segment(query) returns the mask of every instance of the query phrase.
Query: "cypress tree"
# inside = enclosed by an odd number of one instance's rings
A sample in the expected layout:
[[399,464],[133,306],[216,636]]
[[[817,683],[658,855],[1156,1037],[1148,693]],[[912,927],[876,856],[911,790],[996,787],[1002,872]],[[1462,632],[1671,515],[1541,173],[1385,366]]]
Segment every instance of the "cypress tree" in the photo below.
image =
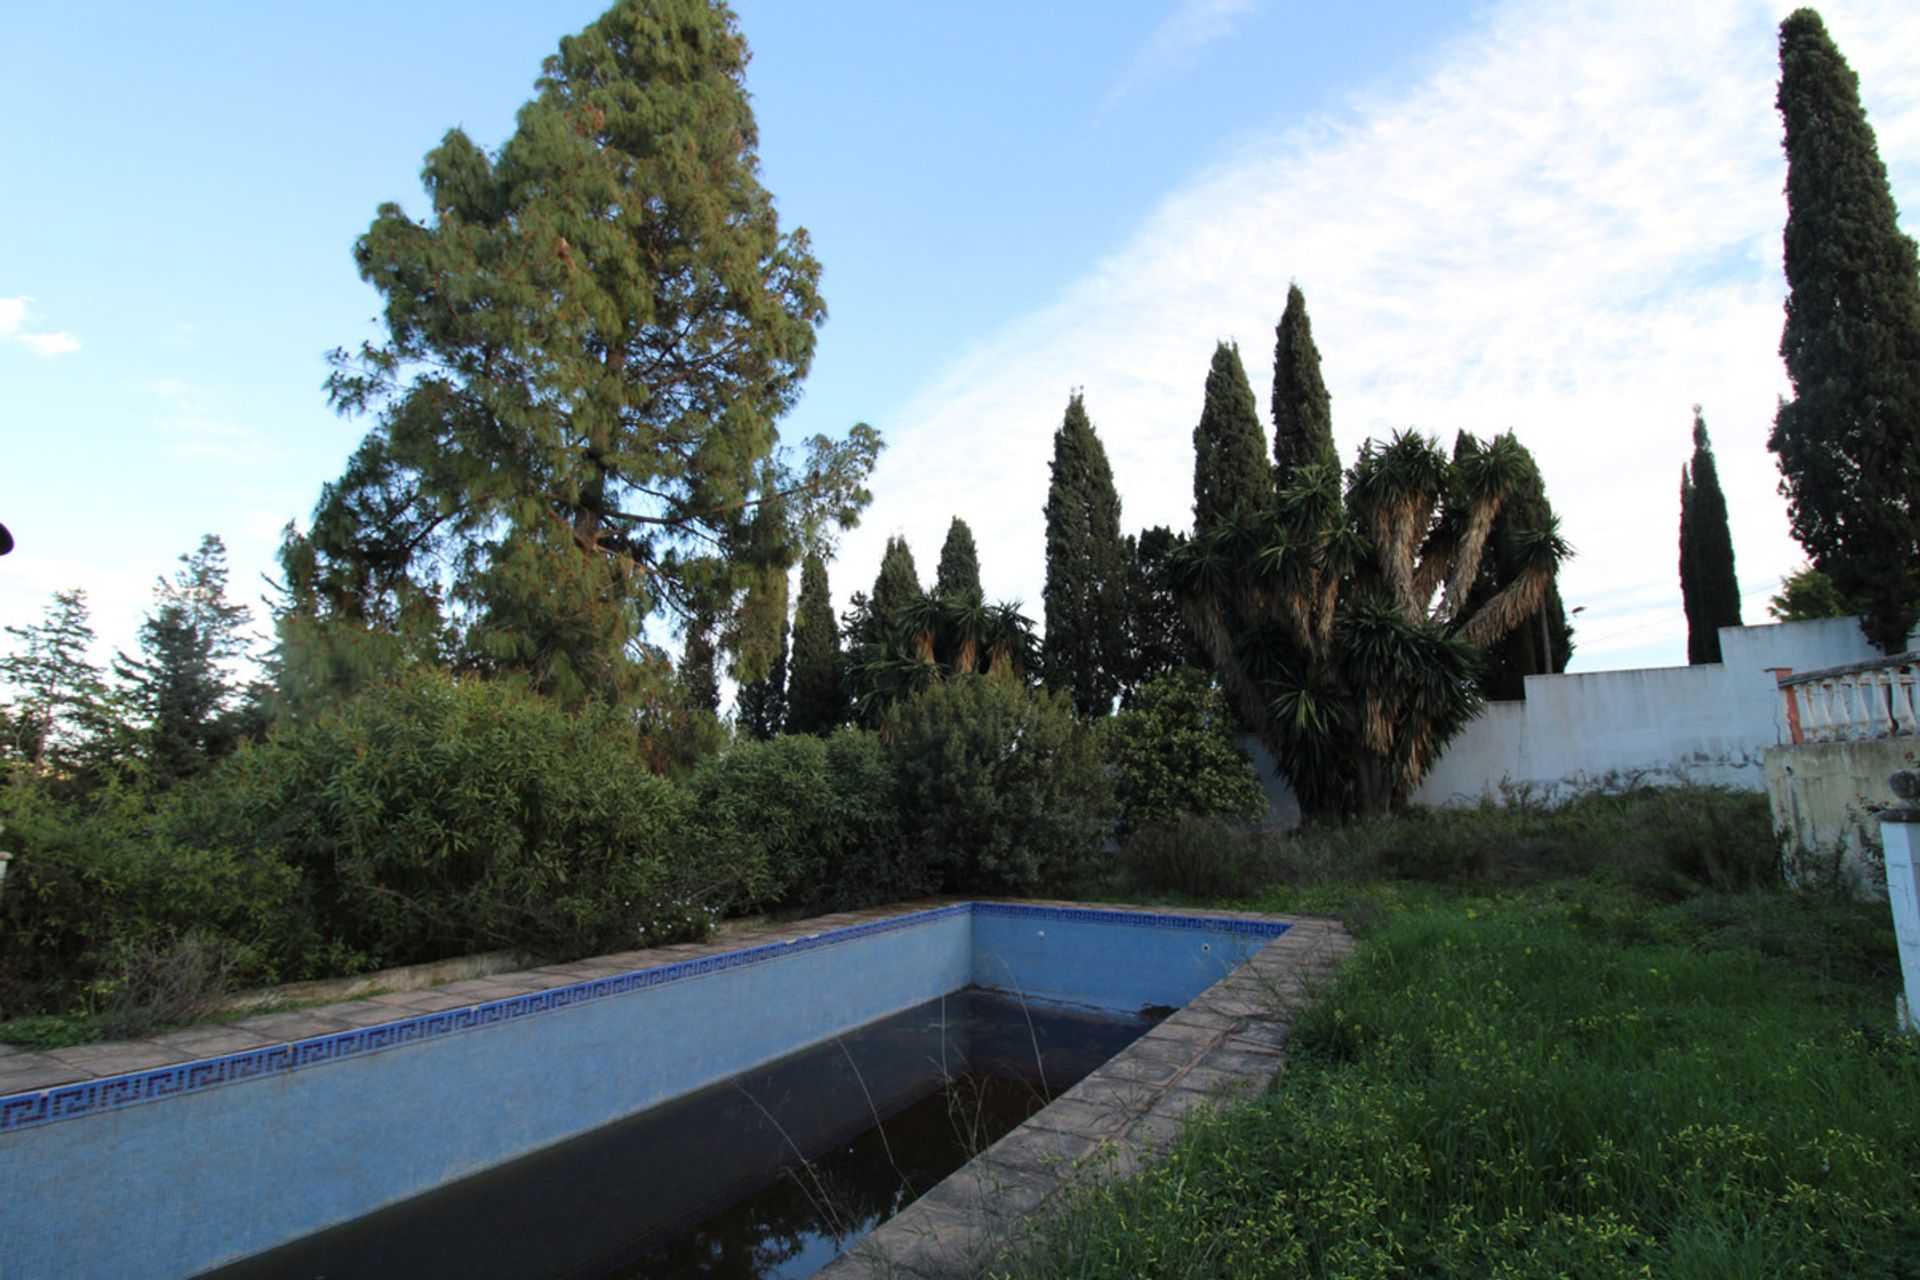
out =
[[792,648],[786,695],[786,730],[791,733],[825,734],[841,722],[844,703],[842,694],[838,629],[830,600],[828,575],[822,556],[812,552],[803,561],[800,592],[792,629]]
[[1778,457],[1795,536],[1838,591],[1861,604],[1866,635],[1888,653],[1901,651],[1920,611],[1920,263],[1913,240],[1900,231],[1888,179],[1859,98],[1858,81],[1813,10],[1800,9],[1781,22],[1779,104],[1788,166],[1784,265],[1789,289],[1781,348],[1794,395],[1781,403],[1768,444]]
[[780,627],[778,645],[767,675],[763,678],[749,681],[741,685],[737,698],[738,717],[741,728],[755,739],[765,740],[780,732],[786,716],[786,675],[789,641],[789,626],[783,621]]
[[1207,659],[1195,645],[1180,612],[1179,604],[1167,573],[1167,562],[1176,545],[1176,537],[1167,526],[1156,526],[1125,538],[1126,580],[1125,660],[1121,672],[1123,706],[1132,709],[1143,686],[1184,666],[1205,667]]
[[1722,659],[1717,628],[1741,624],[1740,600],[1725,500],[1717,476],[1717,471],[1700,406],[1694,406],[1693,459],[1682,471],[1679,566],[1684,608],[1688,624],[1688,656],[1690,664],[1715,663]]
[[1302,292],[1297,285],[1290,285],[1283,315],[1277,326],[1272,411],[1275,429],[1274,448],[1277,487],[1285,488],[1299,464],[1314,462],[1338,462],[1331,425],[1330,397],[1321,374],[1320,355],[1314,342]]
[[969,597],[978,598],[983,596],[976,545],[969,526],[956,515],[952,520],[941,554],[936,576],[935,594],[944,597]]
[[1119,528],[1120,505],[1105,452],[1077,392],[1073,394],[1055,438],[1046,515],[1045,630],[1041,668],[1048,688],[1068,693],[1082,716],[1106,715],[1119,688],[1125,650],[1126,564]]
[[1207,381],[1202,415],[1194,433],[1195,450],[1194,503],[1196,533],[1210,532],[1237,511],[1248,515],[1268,513],[1275,501],[1273,474],[1255,400],[1236,346],[1222,342],[1216,347]]
[[904,536],[890,536],[886,544],[880,568],[869,601],[864,633],[859,637],[865,643],[885,644],[892,641],[907,609],[923,592],[912,552]]

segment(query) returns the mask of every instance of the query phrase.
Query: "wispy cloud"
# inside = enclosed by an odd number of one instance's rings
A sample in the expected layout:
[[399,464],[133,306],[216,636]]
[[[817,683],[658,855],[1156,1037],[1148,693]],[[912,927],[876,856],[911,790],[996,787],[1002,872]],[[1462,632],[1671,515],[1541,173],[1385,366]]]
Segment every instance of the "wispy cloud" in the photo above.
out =
[[29,296],[0,297],[0,342],[22,346],[35,355],[45,358],[76,352],[81,348],[80,340],[70,333],[40,329],[29,325],[29,313],[34,300]]
[[229,463],[259,463],[264,457],[256,431],[234,420],[226,406],[224,394],[216,388],[194,384],[178,378],[163,378],[146,383],[144,389],[160,406],[152,425],[170,438],[169,453],[178,460]]
[[1103,106],[1110,107],[1150,83],[1194,66],[1201,49],[1231,34],[1237,21],[1257,8],[1256,0],[1180,0],[1174,12],[1152,33],[1106,97]]
[[[1250,139],[1235,157],[1169,195],[1124,247],[1068,287],[1054,304],[1016,320],[944,369],[893,419],[868,521],[846,540],[835,595],[867,585],[887,532],[904,532],[929,565],[953,512],[974,526],[989,592],[1040,602],[1047,457],[1070,388],[1079,384],[1113,461],[1127,528],[1190,524],[1191,434],[1212,343],[1236,338],[1264,403],[1274,325],[1291,279],[1306,291],[1344,453],[1395,428],[1516,430],[1537,456],[1578,557],[1562,572],[1563,593],[1582,613],[1583,666],[1683,651],[1676,564],[1678,473],[1689,452],[1690,405],[1703,403],[1730,503],[1741,580],[1764,583],[1798,564],[1765,439],[1785,377],[1777,353],[1785,286],[1779,265],[1784,173],[1774,95],[1778,4],[1669,5],[1652,24],[1631,0],[1549,6],[1517,0],[1492,10],[1410,89],[1354,101],[1338,116]],[[1920,201],[1919,8],[1829,1],[1827,25],[1855,62],[1898,194]],[[1747,620],[1764,621],[1763,597]]]

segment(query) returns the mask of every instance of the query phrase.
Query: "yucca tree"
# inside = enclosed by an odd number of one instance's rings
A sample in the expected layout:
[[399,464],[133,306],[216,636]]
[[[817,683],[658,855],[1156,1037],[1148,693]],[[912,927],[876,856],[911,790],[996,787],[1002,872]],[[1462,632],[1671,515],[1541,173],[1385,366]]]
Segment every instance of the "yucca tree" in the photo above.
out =
[[1036,665],[1037,648],[1032,623],[1013,602],[986,603],[977,592],[965,591],[949,595],[921,592],[902,602],[893,612],[893,632],[889,638],[860,646],[848,657],[849,696],[861,723],[873,724],[888,707],[936,682],[957,676],[979,674],[1026,683]]
[[[1476,714],[1482,699],[1476,680],[1481,651],[1538,611],[1566,548],[1544,503],[1538,526],[1517,536],[1523,552],[1511,577],[1472,608],[1467,607],[1485,562],[1491,534],[1508,498],[1539,478],[1532,458],[1509,432],[1485,442],[1462,432],[1450,457],[1432,437],[1403,431],[1383,445],[1368,441],[1343,479],[1328,437],[1291,450],[1283,440],[1277,488],[1263,508],[1243,499],[1227,513],[1202,511],[1198,529],[1170,557],[1169,570],[1183,614],[1241,719],[1275,751],[1308,815],[1386,811],[1410,795],[1449,739]],[[1226,490],[1216,477],[1195,478],[1202,498]]]

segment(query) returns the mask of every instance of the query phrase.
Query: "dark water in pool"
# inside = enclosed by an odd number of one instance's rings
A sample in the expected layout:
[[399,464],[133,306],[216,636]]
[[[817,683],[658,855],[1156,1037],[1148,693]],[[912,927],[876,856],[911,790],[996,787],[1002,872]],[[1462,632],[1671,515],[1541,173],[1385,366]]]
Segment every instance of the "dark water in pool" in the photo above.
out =
[[211,1274],[231,1280],[266,1277],[337,1280],[366,1277],[559,1278],[721,1277],[798,1279],[818,1269],[1140,1035],[1153,1021],[1031,1006],[987,992],[962,990],[730,1080],[463,1181]]

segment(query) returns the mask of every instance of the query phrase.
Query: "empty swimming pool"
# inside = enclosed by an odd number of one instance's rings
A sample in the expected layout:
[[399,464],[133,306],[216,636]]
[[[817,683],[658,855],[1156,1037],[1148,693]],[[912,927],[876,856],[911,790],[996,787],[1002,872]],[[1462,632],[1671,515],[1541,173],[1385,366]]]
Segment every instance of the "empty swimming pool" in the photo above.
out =
[[[801,933],[751,947],[636,967],[509,997],[218,1057],[0,1098],[0,1194],[9,1208],[0,1236],[0,1274],[166,1276],[195,1273],[252,1256],[576,1137],[905,1010],[971,987],[1030,1001],[1131,1015],[1151,1006],[1181,1006],[1289,927],[1274,920],[1004,903],[959,903]],[[119,1205],[108,1231],[73,1207]]]

